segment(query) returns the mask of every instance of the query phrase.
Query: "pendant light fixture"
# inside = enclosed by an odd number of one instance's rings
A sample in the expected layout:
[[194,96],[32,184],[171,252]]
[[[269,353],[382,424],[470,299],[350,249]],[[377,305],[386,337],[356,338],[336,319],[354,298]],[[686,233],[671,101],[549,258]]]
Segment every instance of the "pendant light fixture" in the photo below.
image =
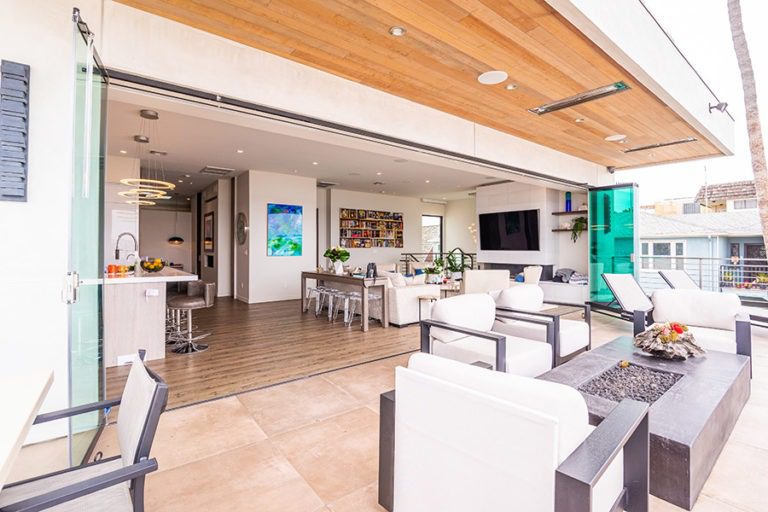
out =
[[166,180],[164,166],[159,157],[165,156],[167,153],[163,151],[151,150],[145,152],[145,148],[153,139],[156,143],[159,138],[159,129],[158,125],[159,113],[155,111],[145,109],[140,111],[139,134],[134,137],[137,159],[135,178],[126,178],[119,180],[122,184],[133,187],[129,190],[119,192],[120,196],[127,198],[129,204],[137,204],[143,206],[151,206],[155,204],[154,200],[162,200],[171,199],[167,192],[175,189],[176,185]]
[[[177,235],[172,235],[168,240],[169,245],[179,246],[184,243],[184,239]],[[174,229],[174,233],[177,233],[178,211],[175,212]]]

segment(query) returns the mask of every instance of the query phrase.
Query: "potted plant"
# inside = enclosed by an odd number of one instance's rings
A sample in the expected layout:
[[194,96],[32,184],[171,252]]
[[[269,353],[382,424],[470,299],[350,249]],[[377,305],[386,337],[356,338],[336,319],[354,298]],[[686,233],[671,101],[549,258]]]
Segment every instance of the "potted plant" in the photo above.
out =
[[588,223],[587,217],[580,216],[573,219],[571,226],[571,239],[575,244],[583,232],[587,227]]
[[446,268],[451,273],[451,277],[454,281],[462,279],[463,270],[470,268],[470,265],[464,263],[464,255],[456,248],[449,252],[446,258]]
[[[432,265],[424,268],[424,271],[427,276],[427,282],[432,283],[439,283],[440,281],[439,275],[443,273],[443,261],[440,257],[434,261]],[[438,276],[437,278],[434,276]]]
[[350,254],[347,250],[339,246],[329,248],[325,251],[323,256],[329,259],[333,264],[334,272],[339,275],[343,274],[343,263],[349,260]]

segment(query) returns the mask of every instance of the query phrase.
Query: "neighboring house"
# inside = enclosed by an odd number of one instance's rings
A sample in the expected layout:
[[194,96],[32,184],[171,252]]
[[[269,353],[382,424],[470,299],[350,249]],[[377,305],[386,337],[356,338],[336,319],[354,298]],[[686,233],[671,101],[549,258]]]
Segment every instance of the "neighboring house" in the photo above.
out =
[[716,212],[729,212],[739,210],[757,209],[757,203],[755,187],[753,179],[748,181],[744,181],[724,183],[705,186],[700,188],[695,198],[695,202],[700,205],[707,207]]
[[663,215],[651,214],[643,211],[639,212],[641,283],[648,289],[664,283],[658,279],[657,269],[684,269],[705,288],[715,289],[719,286],[718,279],[723,265],[728,265],[730,258],[766,260],[766,253],[758,213],[755,209],[714,213]]

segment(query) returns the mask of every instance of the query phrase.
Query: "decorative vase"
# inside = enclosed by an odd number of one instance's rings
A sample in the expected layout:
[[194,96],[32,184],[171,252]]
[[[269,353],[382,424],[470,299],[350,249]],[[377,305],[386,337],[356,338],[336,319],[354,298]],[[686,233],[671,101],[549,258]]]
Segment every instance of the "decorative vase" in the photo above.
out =
[[451,279],[454,281],[459,281],[461,280],[463,276],[463,272],[452,272],[451,275]]
[[333,261],[333,266],[335,274],[340,275],[342,275],[344,272],[343,266],[343,262],[339,261]]

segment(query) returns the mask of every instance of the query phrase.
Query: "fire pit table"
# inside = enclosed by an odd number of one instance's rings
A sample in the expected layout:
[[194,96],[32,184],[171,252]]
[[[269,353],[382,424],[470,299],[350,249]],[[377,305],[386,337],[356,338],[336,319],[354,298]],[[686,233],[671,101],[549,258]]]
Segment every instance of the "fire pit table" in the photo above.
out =
[[[650,405],[650,492],[657,497],[688,510],[692,509],[750,394],[750,360],[744,356],[708,350],[705,356],[681,361],[673,361],[655,358],[641,352],[633,346],[632,337],[624,336],[590,351],[544,374],[538,378],[568,385],[579,390],[587,402],[591,424],[598,425],[618,403],[602,396],[613,396],[618,387],[645,398]],[[632,385],[622,386],[620,371],[632,371]],[[649,389],[638,391],[637,378],[642,383],[647,380]],[[631,363],[628,369],[617,369],[621,360]]]

